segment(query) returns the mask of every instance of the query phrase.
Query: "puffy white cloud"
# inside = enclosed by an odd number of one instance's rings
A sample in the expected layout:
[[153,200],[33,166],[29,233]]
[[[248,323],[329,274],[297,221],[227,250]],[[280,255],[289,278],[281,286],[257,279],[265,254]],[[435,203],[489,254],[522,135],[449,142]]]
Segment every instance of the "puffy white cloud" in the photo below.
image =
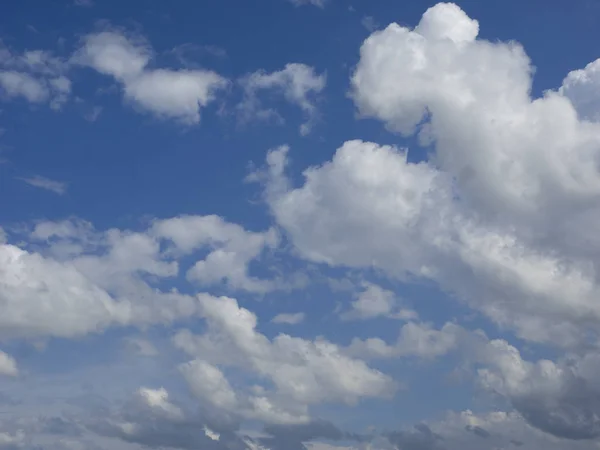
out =
[[168,419],[182,419],[184,416],[183,410],[169,401],[169,395],[165,388],[158,389],[140,388],[137,394],[140,401],[146,406],[159,415],[163,415]]
[[104,31],[84,37],[81,48],[73,55],[73,63],[91,67],[103,74],[114,77],[122,85],[125,99],[135,107],[160,117],[174,119],[186,124],[196,124],[200,122],[200,110],[215,99],[216,91],[225,88],[228,83],[224,78],[209,70],[192,70],[152,69],[148,67],[153,57],[153,52],[149,44],[139,36],[128,36],[118,31]]
[[434,329],[431,325],[423,323],[415,323],[411,322],[402,326],[398,339],[394,344],[390,345],[378,338],[371,338],[364,340],[355,338],[345,352],[351,355],[363,358],[393,358],[411,356],[422,358],[432,358],[444,355],[455,349],[460,345],[464,347],[470,344],[475,337],[458,325],[447,323],[439,330]]
[[305,185],[294,189],[283,175],[287,162],[285,146],[269,154],[270,180],[267,184],[267,199],[279,224],[286,230],[301,255],[313,261],[338,266],[378,268],[401,280],[408,275],[432,279],[502,326],[516,330],[520,336],[533,341],[575,345],[593,333],[599,318],[596,251],[600,246],[593,225],[600,212],[597,194],[600,184],[595,161],[600,150],[600,124],[580,121],[570,100],[554,91],[537,100],[530,99],[531,65],[519,45],[474,40],[478,26],[454,6],[441,4],[428,11],[415,31],[394,24],[370,36],[362,46],[360,61],[352,79],[354,100],[362,114],[382,119],[390,129],[407,135],[419,130],[421,141],[434,144],[435,153],[431,162],[409,163],[405,151],[360,141],[346,142],[328,163],[305,170]]
[[55,193],[59,195],[62,195],[66,193],[68,186],[66,183],[50,179],[45,177],[39,176],[34,176],[32,177],[28,177],[18,178],[22,181],[32,186],[47,190]]
[[372,283],[364,282],[363,285],[364,290],[357,295],[357,299],[351,303],[351,309],[342,313],[340,316],[343,320],[374,319],[372,318],[383,317],[405,320],[409,320],[418,318],[418,314],[413,310],[405,308],[398,308],[399,303],[395,293]]
[[273,91],[282,93],[287,102],[300,108],[308,119],[300,128],[300,133],[304,135],[309,134],[318,117],[318,111],[313,97],[324,90],[326,83],[326,74],[317,75],[314,68],[304,64],[290,63],[282,70],[269,73],[262,71],[255,72],[243,78],[241,82],[244,92],[244,100],[238,106],[238,111],[242,120],[247,121],[255,119],[274,119],[282,123],[283,119],[275,109],[263,109],[259,97],[260,91]]
[[49,92],[46,85],[29,74],[12,71],[4,71],[0,73],[0,85],[5,93],[10,97],[16,97],[21,96],[32,103],[38,103],[45,102],[49,96]]
[[[233,298],[199,297],[203,315],[208,322],[208,330],[204,335],[195,336],[188,331],[182,331],[174,339],[176,346],[200,359],[192,363],[192,368],[198,368],[193,377],[187,376],[188,381],[202,399],[216,395],[220,405],[230,412],[243,411],[247,417],[257,417],[272,422],[304,422],[308,420],[306,407],[311,404],[325,402],[341,402],[354,405],[361,398],[390,396],[395,391],[395,384],[390,378],[378,371],[370,368],[362,361],[345,356],[338,346],[323,340],[310,341],[281,334],[270,340],[256,330],[257,318],[253,313],[239,306]],[[229,367],[238,367],[271,382],[275,388],[271,391],[257,386],[255,393],[235,393],[223,374],[216,366]]]
[[[203,246],[216,247],[202,263],[211,276],[198,279],[210,283],[226,279],[233,287],[261,292],[270,286],[270,281],[255,279],[247,275],[247,266],[252,259],[257,257],[265,245],[275,245],[276,238],[273,232],[251,233],[238,226],[214,217],[189,217],[155,222],[146,232],[135,232],[113,229],[103,232],[96,231],[90,223],[74,220],[59,222],[40,222],[32,230],[22,248],[6,242],[0,243],[0,307],[4,312],[0,317],[0,337],[38,338],[51,336],[72,337],[105,330],[109,326],[164,324],[196,315],[199,307],[197,300],[176,290],[164,291],[157,289],[154,284],[155,280],[174,278],[180,271],[177,258]],[[226,255],[232,266],[218,265],[224,259],[210,256],[220,252]],[[187,246],[186,235],[205,233]],[[201,275],[205,274],[196,265],[194,270]]]
[[262,233],[248,232],[238,225],[225,222],[222,218],[215,216],[183,216],[155,222],[151,231],[155,236],[172,241],[174,245],[174,251],[183,254],[188,254],[196,250],[206,248],[212,249],[204,259],[197,262],[187,273],[188,280],[202,284],[209,285],[225,281],[230,288],[259,293],[264,293],[277,288],[275,281],[260,279],[250,276],[248,272],[248,266],[251,261],[256,259],[267,249],[276,247],[279,241],[277,233],[274,228]]
[[60,58],[53,56],[50,52],[39,50],[26,51],[21,54],[16,54],[5,47],[0,43],[0,93],[9,99],[21,97],[31,103],[40,104],[48,102],[52,109],[60,109],[70,96],[71,90],[71,81],[64,75],[68,68],[68,64]]
[[584,69],[571,71],[564,80],[560,90],[560,92],[568,98],[576,109],[581,118],[597,122],[600,121],[600,59],[588,64]]
[[19,372],[16,361],[9,355],[1,351],[0,352],[0,375],[11,376],[17,376]]
[[305,313],[284,313],[276,315],[271,321],[271,322],[278,324],[286,324],[293,325],[298,324],[304,321],[305,317]]

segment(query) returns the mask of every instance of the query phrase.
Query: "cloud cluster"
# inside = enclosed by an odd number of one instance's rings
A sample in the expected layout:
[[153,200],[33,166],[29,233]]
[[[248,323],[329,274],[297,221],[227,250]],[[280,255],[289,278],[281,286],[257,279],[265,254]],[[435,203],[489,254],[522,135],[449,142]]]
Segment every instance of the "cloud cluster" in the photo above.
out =
[[38,50],[29,50],[22,53],[16,53],[0,42],[0,96],[10,98],[21,98],[33,104],[41,104],[48,103],[52,109],[60,109],[68,99],[71,93],[71,82],[65,75],[68,69],[68,62],[46,51]]
[[214,100],[216,91],[227,87],[227,80],[210,70],[165,69],[149,67],[154,52],[147,42],[139,36],[128,36],[119,31],[104,31],[85,36],[80,49],[73,55],[73,63],[90,67],[105,75],[111,76],[122,85],[125,100],[141,110],[149,112],[159,117],[175,119],[187,124],[200,123],[200,110]]
[[[289,146],[270,150],[265,170],[250,177],[264,183],[265,199],[275,223],[265,231],[251,231],[216,216],[184,216],[153,220],[144,230],[98,230],[84,221],[40,222],[31,229],[0,230],[0,339],[74,338],[116,327],[144,327],[188,321],[172,338],[172,343],[189,361],[178,364],[178,372],[197,401],[198,411],[176,401],[165,388],[140,388],[129,402],[82,421],[55,418],[0,431],[0,448],[26,448],[35,432],[76,438],[85,432],[145,447],[232,449],[306,449],[310,440],[355,441],[353,448],[440,450],[494,448],[592,449],[600,437],[600,303],[600,242],[596,228],[600,215],[600,60],[567,74],[561,86],[535,99],[531,93],[533,66],[520,44],[479,40],[479,24],[453,3],[441,3],[428,9],[413,29],[394,23],[365,39],[351,81],[351,97],[361,117],[379,120],[390,132],[413,137],[432,155],[427,161],[409,161],[407,150],[360,140],[343,142],[330,161],[305,169],[299,186],[290,173]],[[253,273],[252,264],[289,242],[298,258],[311,264],[376,273],[393,281],[428,281],[503,330],[531,344],[544,345],[554,359],[524,358],[516,346],[450,320],[437,329],[404,304],[396,293],[365,281],[336,318],[343,320],[400,319],[397,339],[390,343],[378,337],[335,343],[323,337],[311,338],[262,333],[257,315],[246,308],[244,295],[260,296],[290,287],[288,280]],[[313,416],[318,406],[333,404],[353,406],[365,400],[392,398],[401,384],[375,366],[376,360],[400,358],[431,359],[453,353],[473,371],[477,385],[499,397],[514,410],[477,415],[468,411],[393,432],[363,436],[351,435]],[[120,84],[125,100],[139,110],[187,124],[198,124],[202,111],[229,82],[209,70],[154,68],[154,51],[144,39],[113,30],[87,35],[69,63],[92,68]],[[237,111],[246,120],[253,116],[282,120],[275,109],[263,109],[261,93],[276,92],[306,115],[300,134],[308,133],[318,118],[315,97],[325,89],[326,76],[303,64],[289,64],[277,72],[258,71],[240,80],[245,96]],[[69,97],[70,83],[64,75],[68,63],[43,51],[15,55],[0,48],[0,85],[3,95],[58,107]],[[21,367],[14,358],[0,351],[0,375],[17,377]],[[128,346],[144,356],[158,355],[151,342],[129,337]],[[294,325],[306,320],[305,312],[275,315],[271,323]],[[244,436],[239,425],[249,422],[265,424],[262,437]],[[194,292],[198,289],[237,292],[240,299]],[[59,192],[61,187],[40,178],[24,180]],[[313,441],[311,448],[346,448]],[[193,294],[176,289],[187,281]]]
[[[337,267],[376,268],[401,281],[410,276],[434,281],[444,290],[523,339],[586,352],[587,346],[597,347],[600,318],[598,273],[600,245],[594,225],[600,215],[600,123],[596,122],[598,70],[596,62],[567,76],[561,89],[547,92],[540,98],[531,98],[532,65],[519,44],[477,40],[479,24],[455,5],[442,3],[429,9],[414,30],[395,24],[372,34],[362,45],[360,60],[351,79],[353,99],[361,116],[380,119],[388,129],[406,136],[417,134],[421,144],[432,148],[431,161],[410,163],[405,150],[356,140],[343,143],[331,161],[304,171],[304,184],[295,188],[285,174],[289,164],[287,146],[269,153],[266,198],[275,217],[304,259]],[[559,429],[579,423],[594,438],[597,413],[589,403],[595,395],[592,386],[574,382],[585,394],[565,389],[570,380],[556,374],[556,392],[535,413],[547,412],[543,421],[522,410],[530,423],[558,435],[569,435]],[[399,356],[419,346],[404,347],[401,342],[419,341],[422,331],[415,323],[404,326],[399,343],[391,347],[380,340],[354,342],[354,352]],[[541,368],[514,380],[517,391],[529,383],[539,382],[554,365]],[[432,332],[442,354],[453,343],[452,332]],[[516,408],[520,401],[513,390],[495,389],[513,400]],[[586,397],[586,402],[575,401],[571,395]],[[572,436],[585,435],[584,430],[574,430]],[[519,362],[509,359],[519,371]]]
[[[216,409],[234,415],[262,420],[268,423],[296,424],[308,422],[310,417],[307,409],[309,405],[325,402],[340,402],[353,405],[363,398],[385,398],[391,396],[396,389],[396,384],[391,378],[378,371],[367,366],[363,361],[346,356],[338,346],[323,339],[312,341],[281,334],[271,340],[257,330],[257,318],[255,314],[239,306],[235,299],[205,296],[199,298],[201,314],[208,322],[208,332],[197,336],[188,331],[179,332],[174,339],[175,345],[197,359],[182,366],[181,371],[196,396]],[[274,388],[269,390],[263,382],[253,386],[250,392],[236,392],[227,379],[222,369],[227,367],[238,368],[269,382]]]
[[233,289],[261,292],[269,288],[274,281],[257,279],[248,275],[248,264],[259,256],[264,247],[277,244],[276,237],[271,230],[264,233],[251,233],[216,216],[188,216],[156,221],[144,232],[125,231],[113,229],[102,232],[95,230],[90,223],[74,220],[59,222],[40,222],[25,236],[29,244],[26,249],[7,242],[0,244],[0,306],[4,312],[0,317],[0,337],[12,338],[74,337],[102,331],[111,326],[142,326],[151,324],[170,323],[197,315],[199,308],[197,299],[176,290],[163,291],[156,288],[155,281],[174,279],[179,273],[178,258],[203,250],[211,249],[205,258],[200,258],[188,271],[188,278],[202,286],[225,282]]

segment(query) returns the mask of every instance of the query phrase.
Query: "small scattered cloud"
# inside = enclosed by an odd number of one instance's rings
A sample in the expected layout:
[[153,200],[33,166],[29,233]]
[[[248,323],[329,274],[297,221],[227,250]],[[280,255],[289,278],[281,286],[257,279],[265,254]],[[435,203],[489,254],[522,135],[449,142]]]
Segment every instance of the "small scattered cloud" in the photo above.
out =
[[289,1],[296,6],[311,5],[316,6],[320,8],[324,8],[324,7],[328,2],[330,0],[287,0]]
[[85,114],[84,117],[88,122],[94,122],[98,119],[101,114],[103,110],[103,106],[95,106]]
[[305,317],[305,313],[284,313],[276,315],[271,321],[272,323],[281,324],[295,325],[300,323],[304,321]]
[[68,188],[68,184],[66,183],[54,180],[44,177],[38,175],[30,177],[18,177],[17,179],[26,183],[31,186],[38,188],[44,189],[55,193],[59,195],[62,195],[66,193]]
[[326,73],[318,75],[313,67],[298,63],[289,63],[282,70],[268,73],[262,70],[257,71],[242,78],[240,83],[244,91],[244,100],[237,106],[238,116],[242,122],[248,122],[252,120],[272,120],[280,124],[285,121],[277,110],[263,107],[258,94],[265,92],[273,92],[283,94],[284,99],[289,103],[298,107],[302,110],[306,118],[306,122],[301,125],[299,131],[302,136],[309,134],[319,117],[319,113],[316,104],[317,97],[324,89],[326,85]]
[[75,6],[84,7],[91,7],[95,4],[93,0],[74,0],[74,2],[73,2]]
[[402,308],[398,299],[394,292],[384,289],[377,285],[366,282],[362,283],[363,290],[356,295],[356,300],[351,303],[351,309],[342,313],[340,316],[342,320],[363,320],[381,317],[404,320],[410,320],[417,319],[418,315],[414,310],[407,308]]
[[80,47],[71,59],[71,63],[92,68],[102,74],[113,77],[118,83],[122,85],[125,99],[137,110],[150,113],[162,119],[173,119],[187,125],[199,124],[201,109],[213,101],[218,90],[222,90],[228,85],[228,81],[213,71],[205,70],[175,70],[164,68],[151,69],[148,67],[154,55],[151,45],[141,36],[127,33],[120,30],[107,30],[85,36]]
[[372,32],[379,28],[379,23],[371,16],[366,16],[362,18],[361,22],[362,26],[370,32]]
[[[18,375],[18,370],[16,361],[10,356],[4,352],[0,351],[0,376],[9,376],[13,377]],[[0,439],[0,445],[2,442]]]

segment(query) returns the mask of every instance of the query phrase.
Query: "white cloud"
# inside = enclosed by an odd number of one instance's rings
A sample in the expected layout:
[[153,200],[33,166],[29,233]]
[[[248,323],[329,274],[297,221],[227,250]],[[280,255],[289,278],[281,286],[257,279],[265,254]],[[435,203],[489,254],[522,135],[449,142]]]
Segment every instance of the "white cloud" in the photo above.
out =
[[1,351],[0,352],[0,375],[9,376],[17,376],[19,372],[16,361],[9,355]]
[[261,119],[274,119],[282,123],[283,119],[274,109],[263,109],[259,97],[260,91],[273,91],[282,93],[286,101],[302,110],[307,120],[300,128],[300,133],[304,135],[308,134],[318,119],[318,111],[313,97],[322,92],[326,84],[326,74],[317,75],[314,68],[304,64],[292,63],[286,65],[284,69],[274,72],[257,71],[245,77],[241,81],[244,92],[244,100],[237,107],[242,121]]
[[90,7],[94,6],[94,1],[92,0],[74,0],[74,5],[84,7]]
[[[255,279],[246,274],[247,265],[269,241],[271,234],[250,233],[238,226],[214,217],[190,217],[155,222],[146,232],[133,232],[114,229],[103,232],[96,231],[89,223],[74,220],[38,223],[27,238],[30,244],[22,243],[23,248],[5,242],[0,245],[0,308],[5,312],[0,317],[0,336],[5,337],[38,338],[53,336],[58,337],[74,337],[102,331],[111,326],[144,326],[152,324],[167,324],[198,314],[198,304],[194,298],[174,290],[163,291],[156,288],[153,281],[172,278],[180,272],[177,258],[201,245],[218,246],[204,261],[212,277],[202,279],[209,282],[225,279],[237,288],[258,291],[269,285],[268,281]],[[206,241],[187,241],[187,236],[197,236],[199,224],[205,224]],[[219,251],[230,256],[231,267],[217,264],[223,259],[209,257]],[[190,242],[193,247],[185,247]]]
[[263,233],[248,232],[238,225],[228,223],[218,216],[183,216],[155,222],[152,229],[154,235],[161,238],[171,240],[175,246],[174,250],[183,254],[187,254],[199,249],[206,248],[212,249],[204,259],[197,262],[188,271],[186,275],[188,280],[204,285],[212,285],[225,281],[230,288],[258,293],[265,293],[278,287],[273,281],[255,278],[249,275],[248,266],[251,261],[257,259],[265,249],[276,247],[279,241],[276,231],[271,229]]
[[180,408],[169,401],[169,395],[165,388],[154,389],[146,388],[140,388],[137,393],[138,399],[140,401],[147,407],[154,411],[155,413],[168,419],[174,420],[181,419],[185,416],[181,408]]
[[31,186],[47,190],[55,193],[59,195],[64,195],[67,191],[68,187],[67,183],[61,182],[44,177],[40,176],[34,176],[32,177],[23,177],[18,179],[30,185]]
[[271,322],[278,324],[284,324],[295,325],[300,323],[304,321],[305,317],[305,313],[284,313],[276,315],[271,321]]
[[200,123],[200,110],[215,99],[215,92],[227,86],[227,81],[214,72],[206,70],[192,70],[152,69],[148,67],[153,57],[153,52],[149,44],[139,36],[129,36],[117,31],[104,31],[84,37],[81,48],[73,56],[74,63],[90,67],[105,75],[112,76],[122,85],[125,99],[138,109],[151,113],[161,118],[174,119],[188,125]]
[[46,84],[30,75],[26,73],[22,73],[14,71],[2,71],[0,74],[0,85],[2,88],[4,93],[10,97],[16,97],[21,96],[31,103],[41,103],[46,101],[49,96],[49,92]]
[[343,320],[361,320],[385,317],[394,319],[409,320],[418,318],[418,314],[413,310],[405,308],[398,308],[399,302],[394,293],[370,282],[364,282],[363,285],[364,290],[356,295],[357,299],[351,303],[351,309],[342,313],[339,317]]
[[354,338],[351,344],[346,350],[347,354],[365,359],[382,358],[393,358],[413,356],[421,358],[433,358],[444,355],[460,346],[467,347],[475,337],[459,326],[448,322],[439,330],[434,329],[430,324],[410,322],[402,326],[398,339],[394,344],[390,345],[378,338],[371,338],[364,340]]
[[600,435],[600,423],[598,419],[600,412],[600,386],[596,375],[600,369],[600,355],[596,352],[591,352],[584,355],[569,355],[557,362],[546,360],[540,360],[534,363],[523,360],[519,351],[505,341],[495,340],[482,348],[480,358],[486,365],[478,371],[479,381],[487,389],[507,398],[519,413],[532,425],[546,432],[561,438],[576,440],[597,439]]
[[600,122],[600,59],[590,63],[583,69],[577,70],[570,72],[564,80],[560,90],[560,92],[570,100],[582,119]]
[[600,243],[594,225],[600,217],[600,177],[596,169],[600,154],[600,124],[579,120],[573,103],[560,93],[550,91],[537,100],[530,97],[532,66],[519,44],[477,40],[478,24],[453,4],[440,4],[429,10],[414,30],[394,24],[371,35],[361,47],[361,58],[352,77],[352,96],[361,114],[382,120],[390,130],[407,135],[418,133],[421,143],[434,145],[432,162],[409,163],[405,151],[360,141],[345,142],[330,162],[305,170],[305,184],[294,189],[283,173],[287,164],[286,147],[269,153],[270,179],[266,187],[267,199],[278,223],[285,229],[301,256],[315,262],[356,268],[375,267],[400,280],[413,276],[430,279],[500,325],[516,331],[520,338],[566,346],[578,345],[597,335],[600,311],[596,298],[600,292],[596,279]]
[[0,93],[9,99],[21,97],[33,104],[40,104],[48,102],[52,109],[58,110],[67,102],[71,92],[71,82],[65,75],[69,65],[63,60],[54,56],[50,52],[39,50],[26,51],[21,54],[15,54],[0,43]]
[[[326,402],[341,402],[354,405],[361,398],[390,396],[396,388],[395,383],[390,378],[378,371],[370,368],[362,361],[344,356],[339,346],[323,340],[310,341],[281,334],[271,341],[256,330],[257,318],[252,312],[240,307],[234,299],[204,296],[198,298],[209,327],[207,333],[196,337],[188,331],[180,332],[174,339],[176,346],[199,359],[193,362],[186,378],[199,397],[232,413],[238,413],[270,422],[283,423],[305,422],[309,419],[307,407],[312,404]],[[235,366],[272,383],[275,390],[268,390],[258,385],[254,393],[236,393],[218,367]]]

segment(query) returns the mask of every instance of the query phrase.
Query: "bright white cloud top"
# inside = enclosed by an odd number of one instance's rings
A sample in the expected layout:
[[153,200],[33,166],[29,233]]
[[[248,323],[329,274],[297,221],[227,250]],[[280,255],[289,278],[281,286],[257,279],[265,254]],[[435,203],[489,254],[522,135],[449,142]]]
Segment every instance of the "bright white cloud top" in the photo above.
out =
[[[592,450],[600,445],[600,238],[600,59],[565,74],[562,84],[534,95],[534,65],[520,43],[479,38],[481,24],[454,3],[440,3],[425,10],[417,25],[391,23],[366,37],[341,88],[338,69],[312,61],[232,68],[176,67],[139,32],[96,23],[96,32],[81,33],[71,51],[0,49],[0,101],[9,107],[19,101],[17,114],[37,115],[45,104],[59,117],[79,105],[90,105],[80,116],[98,111],[86,126],[99,127],[109,107],[87,98],[80,79],[91,74],[130,107],[129,121],[140,112],[173,141],[219,132],[217,122],[232,119],[250,129],[276,124],[273,137],[298,113],[285,142],[267,143],[262,132],[242,144],[261,147],[262,160],[253,162],[237,147],[231,173],[214,164],[204,149],[205,176],[216,188],[206,192],[184,186],[188,195],[207,201],[178,211],[153,190],[156,213],[126,218],[96,216],[92,219],[58,206],[61,218],[19,212],[0,226],[0,449],[127,449],[154,448],[234,450],[336,449],[459,450],[524,448]],[[302,142],[331,143],[321,129],[336,125],[321,109],[333,96],[346,94],[345,107],[355,110],[357,124],[368,119],[384,138],[362,137],[345,126],[337,129],[328,154],[302,156]],[[74,183],[13,172],[8,179],[58,194],[52,201],[84,200]],[[209,211],[211,205],[233,204],[234,183],[241,184],[254,211],[233,220],[235,208]],[[327,14],[336,2],[292,1],[295,5],[312,4],[320,8],[300,8],[295,14]],[[145,160],[136,160],[136,172],[126,174],[132,183],[144,178]],[[151,179],[166,190],[183,181],[177,176]],[[112,137],[122,156],[112,165],[127,164],[127,145]],[[158,154],[145,136],[149,161]],[[76,2],[91,13],[100,3]],[[126,201],[126,190],[105,203]],[[218,111],[204,124],[209,105]],[[461,394],[431,397],[455,389]],[[111,179],[103,179],[101,188],[109,190]],[[85,142],[78,129],[71,138]],[[32,162],[29,174],[41,168]],[[425,406],[410,405],[418,398]]]

